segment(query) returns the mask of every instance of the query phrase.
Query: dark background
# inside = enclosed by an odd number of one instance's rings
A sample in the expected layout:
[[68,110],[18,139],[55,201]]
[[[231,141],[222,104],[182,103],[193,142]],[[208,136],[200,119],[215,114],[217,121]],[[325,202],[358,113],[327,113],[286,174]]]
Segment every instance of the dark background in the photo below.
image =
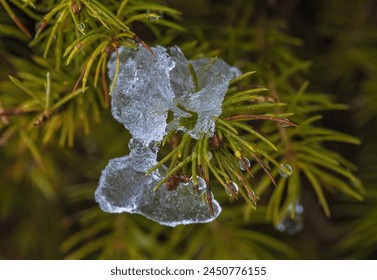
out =
[[[333,215],[329,218],[325,217],[312,190],[303,186],[301,202],[304,208],[303,229],[294,235],[277,231],[265,218],[265,208],[269,197],[263,198],[256,212],[250,211],[243,201],[228,201],[222,196],[223,214],[212,224],[183,226],[172,229],[161,226],[141,217],[127,214],[113,215],[102,213],[94,202],[93,195],[101,171],[110,158],[126,155],[128,134],[111,116],[109,108],[100,108],[100,119],[96,119],[92,111],[87,111],[90,124],[90,133],[78,124],[72,145],[60,142],[57,136],[47,143],[43,142],[43,136],[33,131],[29,138],[36,141],[34,147],[18,131],[28,125],[28,115],[9,117],[9,124],[3,120],[0,126],[0,259],[60,259],[64,258],[147,259],[375,259],[377,255],[377,159],[376,133],[377,129],[377,17],[377,2],[370,0],[347,1],[337,0],[321,0],[249,1],[245,0],[219,1],[158,1],[183,13],[179,22],[187,31],[182,32],[160,25],[161,34],[157,35],[143,22],[135,22],[131,28],[149,44],[181,45],[188,57],[214,54],[244,71],[257,70],[258,83],[266,84],[271,73],[279,76],[287,65],[308,61],[308,67],[299,71],[284,85],[286,90],[297,90],[304,80],[310,81],[308,92],[329,94],[334,102],[348,104],[349,110],[323,111],[321,125],[359,137],[362,145],[352,145],[335,142],[326,143],[327,148],[337,152],[358,166],[356,173],[361,179],[366,189],[363,202],[358,202],[343,195],[326,193]],[[39,50],[28,45],[28,41],[17,29],[2,6],[0,6],[0,108],[12,108],[25,99],[9,84],[8,75],[18,76],[20,65],[30,63]],[[34,34],[37,21],[11,5],[25,26]],[[62,73],[77,79],[77,73]],[[166,20],[176,20],[165,15]],[[9,96],[15,96],[9,104]],[[36,156],[33,147],[39,151]]]

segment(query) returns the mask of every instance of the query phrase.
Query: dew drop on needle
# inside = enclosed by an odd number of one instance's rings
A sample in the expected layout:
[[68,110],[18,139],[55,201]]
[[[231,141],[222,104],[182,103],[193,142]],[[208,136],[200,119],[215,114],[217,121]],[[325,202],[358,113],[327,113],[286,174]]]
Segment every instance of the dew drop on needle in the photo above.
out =
[[293,169],[291,165],[284,163],[280,165],[279,173],[282,177],[287,178],[293,173]]

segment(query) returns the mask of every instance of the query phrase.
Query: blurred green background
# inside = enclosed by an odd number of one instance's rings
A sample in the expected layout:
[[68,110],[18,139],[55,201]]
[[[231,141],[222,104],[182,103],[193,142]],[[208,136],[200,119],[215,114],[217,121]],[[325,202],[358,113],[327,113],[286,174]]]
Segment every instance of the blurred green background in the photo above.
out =
[[[327,148],[342,155],[357,166],[355,172],[365,186],[364,200],[360,202],[339,193],[329,191],[325,193],[331,212],[331,217],[326,217],[313,190],[302,179],[301,188],[302,220],[292,221],[304,227],[293,234],[277,230],[266,217],[266,209],[271,197],[268,193],[262,197],[256,212],[248,208],[243,200],[232,201],[221,190],[213,190],[224,211],[214,223],[167,228],[150,221],[141,216],[125,214],[113,215],[101,212],[94,200],[94,194],[101,171],[110,159],[128,154],[128,132],[113,119],[100,86],[85,93],[85,97],[67,104],[40,128],[32,127],[38,114],[22,114],[0,115],[0,259],[271,259],[373,259],[377,257],[377,148],[376,144],[377,122],[377,2],[372,0],[345,1],[339,0],[278,0],[258,1],[249,0],[131,1],[129,5],[144,5],[156,10],[161,19],[155,23],[143,20],[130,23],[131,30],[150,45],[180,46],[188,57],[212,56],[216,55],[244,72],[256,70],[256,82],[271,88],[271,80],[281,81],[277,86],[280,92],[296,93],[306,81],[314,100],[326,93],[333,102],[349,105],[347,110],[322,110],[321,126],[356,136],[361,139],[361,146],[329,141],[325,144]],[[71,91],[82,70],[81,64],[75,64],[70,68],[54,64],[60,53],[55,50],[46,60],[41,60],[44,36],[34,44],[14,23],[5,7],[9,6],[33,37],[44,14],[63,1],[4,1],[0,4],[0,113],[22,105],[28,109],[28,95],[8,79],[8,75],[27,82],[26,86],[33,92],[45,91],[46,69],[52,73],[52,90],[57,94]],[[156,3],[182,12],[179,16],[146,4]],[[116,8],[121,1],[102,1]],[[64,40],[70,34],[62,34],[62,44],[68,44]],[[28,72],[41,77],[27,76]]]

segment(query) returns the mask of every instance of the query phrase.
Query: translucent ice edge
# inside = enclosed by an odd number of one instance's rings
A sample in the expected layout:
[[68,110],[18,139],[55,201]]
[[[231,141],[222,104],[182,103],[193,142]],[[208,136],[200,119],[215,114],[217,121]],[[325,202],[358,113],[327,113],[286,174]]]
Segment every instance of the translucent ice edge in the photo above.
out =
[[[145,172],[156,163],[151,155],[155,154],[151,151],[148,151],[144,154],[136,154],[132,153],[124,157],[112,159],[102,172],[99,185],[95,193],[95,198],[102,210],[111,213],[119,213],[126,212],[136,214],[140,214],[160,224],[173,227],[177,225],[184,225],[198,223],[205,223],[210,222],[217,218],[221,211],[221,207],[217,201],[213,199],[214,216],[211,215],[207,203],[203,203],[200,196],[192,195],[187,188],[180,186],[174,191],[169,191],[163,186],[157,190],[153,191],[154,186],[161,180],[161,174],[157,171],[146,177]],[[144,157],[149,155],[150,156],[146,161]]]
[[[146,177],[145,172],[157,163],[158,142],[171,130],[184,130],[197,140],[205,134],[213,135],[215,127],[215,118],[220,116],[222,104],[230,80],[241,74],[239,70],[228,65],[221,59],[213,60],[206,58],[188,61],[178,47],[173,47],[168,50],[160,46],[153,48],[153,56],[143,48],[136,50],[120,48],[119,53],[121,65],[116,85],[112,94],[112,115],[128,129],[133,137],[129,142],[130,154],[124,157],[110,160],[107,166],[102,172],[98,188],[95,193],[95,198],[103,211],[111,213],[120,213],[124,212],[141,214],[150,219],[161,224],[173,227],[180,224],[207,223],[217,218],[221,211],[219,203],[213,198],[213,207],[214,213],[212,217],[207,203],[203,203],[201,197],[191,194],[187,188],[180,186],[174,191],[169,191],[163,185],[156,191],[152,190],[164,176],[157,171]],[[180,120],[191,116],[188,111],[197,113],[197,120],[195,126],[189,129],[180,125]],[[113,80],[115,73],[115,56],[108,62],[109,77]],[[192,73],[190,73],[189,63],[194,70],[199,87],[199,92],[195,88]],[[173,112],[173,119],[167,124],[168,111]]]

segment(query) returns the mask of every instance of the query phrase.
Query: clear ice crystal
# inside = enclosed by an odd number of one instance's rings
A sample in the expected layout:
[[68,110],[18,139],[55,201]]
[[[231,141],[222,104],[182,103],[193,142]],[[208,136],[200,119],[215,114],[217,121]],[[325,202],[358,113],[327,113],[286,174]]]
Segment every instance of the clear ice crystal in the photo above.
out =
[[182,224],[205,223],[210,222],[217,218],[221,211],[221,207],[217,201],[213,199],[214,216],[211,215],[208,204],[203,204],[201,198],[193,195],[184,187],[178,187],[176,191],[169,191],[163,186],[154,192],[153,189],[162,177],[163,175],[156,171],[149,176],[145,176],[145,172],[156,163],[156,156],[143,163],[144,156],[154,154],[151,150],[145,154],[141,154],[137,155],[132,153],[124,157],[112,159],[102,173],[99,186],[95,193],[95,198],[103,211],[111,213],[119,213],[126,212],[136,214],[140,214],[150,219],[163,225],[174,227]]
[[[198,113],[198,118],[195,127],[187,132],[195,139],[199,139],[205,134],[213,135],[215,124],[215,118],[221,115],[223,99],[228,88],[229,81],[242,73],[239,70],[226,64],[223,60],[219,59],[213,60],[208,58],[204,58],[196,60],[187,60],[179,48],[175,46],[169,49],[169,52],[177,65],[172,69],[170,78],[171,80],[171,85],[175,95],[175,102],[182,104],[187,110]],[[194,85],[188,66],[191,63],[197,77],[200,90],[196,92]],[[176,118],[172,123],[176,125],[181,117],[186,117],[186,113],[182,114],[182,111],[172,108]],[[182,130],[187,130],[183,127],[177,127]]]
[[[113,213],[120,213],[124,212],[140,214],[158,223],[169,226],[175,226],[181,224],[204,223],[212,221],[220,214],[221,208],[218,202],[213,198],[214,217],[210,213],[208,204],[203,204],[201,197],[192,195],[189,188],[181,183],[175,191],[169,191],[163,186],[157,190],[153,191],[158,182],[163,178],[166,168],[162,167],[145,177],[145,172],[157,163],[158,144],[169,131],[174,130],[186,131],[193,139],[199,139],[205,134],[212,136],[215,128],[215,118],[220,116],[223,101],[230,80],[242,74],[237,68],[231,67],[220,59],[213,60],[206,58],[195,60],[187,60],[181,50],[175,46],[167,50],[163,47],[157,46],[152,49],[155,55],[151,55],[145,48],[133,49],[119,48],[118,53],[120,61],[120,67],[117,82],[112,94],[112,113],[115,119],[121,123],[130,131],[132,138],[129,143],[130,154],[124,157],[112,159],[102,173],[98,187],[95,193],[95,198],[103,211]],[[108,64],[109,79],[115,79],[116,58],[114,54]],[[192,114],[197,114],[195,126],[188,128],[183,126],[181,120],[192,117]],[[199,90],[195,89],[193,78],[188,65],[191,64],[197,77]],[[172,120],[167,121],[169,111],[174,115]]]
[[[112,111],[114,118],[125,126],[130,132],[134,138],[138,138],[146,144],[152,141],[161,141],[164,135],[173,129],[185,130],[195,139],[199,139],[205,134],[213,134],[215,126],[215,118],[221,114],[221,107],[230,80],[242,74],[237,68],[228,66],[222,59],[213,60],[206,58],[195,60],[187,60],[181,50],[176,45],[168,50],[160,46],[153,47],[154,56],[143,48],[136,50],[124,48],[118,49],[121,65],[116,85],[112,94]],[[190,129],[179,125],[181,118],[187,118],[191,115],[178,107],[183,107],[188,111],[198,113],[198,118],[194,127]],[[195,92],[194,84],[188,67],[191,63],[197,76],[200,90]],[[116,61],[114,56],[108,65],[110,79],[114,78]],[[174,119],[167,125],[167,117],[168,111],[174,112]]]
[[[167,113],[172,105],[174,94],[169,82],[169,73],[175,65],[174,61],[167,54],[165,49],[157,46],[154,50],[155,55],[152,55],[142,48],[137,52],[123,47],[119,51],[122,65],[120,69],[116,85],[112,94],[112,113],[115,119],[121,123],[129,130],[133,137],[139,139],[147,145],[153,141],[161,141],[166,132],[166,123]],[[115,61],[113,58],[109,63],[109,76],[113,79],[115,70]]]

